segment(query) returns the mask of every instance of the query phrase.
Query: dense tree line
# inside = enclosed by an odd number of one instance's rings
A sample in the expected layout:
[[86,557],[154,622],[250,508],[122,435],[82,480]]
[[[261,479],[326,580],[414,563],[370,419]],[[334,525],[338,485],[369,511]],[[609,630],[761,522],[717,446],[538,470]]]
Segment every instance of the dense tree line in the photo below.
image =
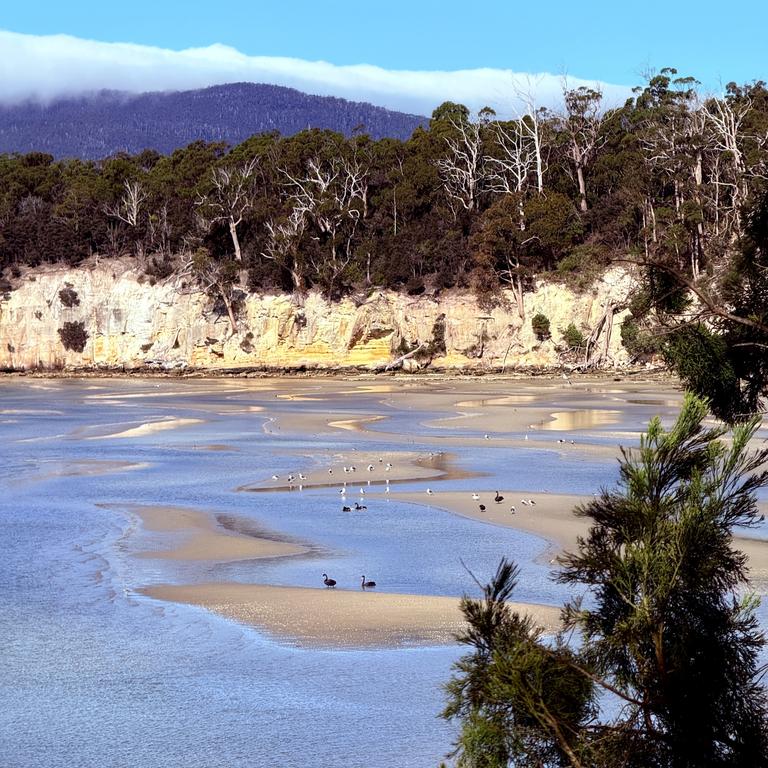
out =
[[[699,346],[713,366],[683,372],[692,387],[702,383],[708,370],[718,370],[721,382],[731,376],[746,394],[719,411],[729,419],[754,409],[765,388],[766,371],[754,375],[755,360],[765,358],[768,324],[765,294],[766,179],[768,155],[768,89],[763,82],[728,86],[722,98],[701,98],[695,81],[668,68],[653,76],[621,108],[603,109],[601,93],[587,88],[565,89],[560,112],[538,108],[531,94],[520,94],[528,107],[518,119],[501,120],[488,108],[474,116],[461,104],[445,103],[406,141],[307,129],[288,138],[272,133],[257,135],[231,149],[223,144],[196,142],[165,157],[153,151],[111,157],[100,162],[58,161],[42,153],[0,156],[0,266],[9,274],[21,266],[52,262],[75,264],[92,255],[131,256],[153,277],[192,273],[225,305],[235,330],[240,289],[302,291],[315,287],[331,297],[377,285],[416,293],[455,286],[473,287],[486,303],[498,301],[501,287],[510,288],[521,317],[525,318],[524,291],[544,271],[582,285],[614,259],[641,264],[646,284],[631,301],[632,315],[621,328],[625,345],[637,357],[661,350],[682,370],[681,338]],[[606,307],[607,322],[622,307]]]

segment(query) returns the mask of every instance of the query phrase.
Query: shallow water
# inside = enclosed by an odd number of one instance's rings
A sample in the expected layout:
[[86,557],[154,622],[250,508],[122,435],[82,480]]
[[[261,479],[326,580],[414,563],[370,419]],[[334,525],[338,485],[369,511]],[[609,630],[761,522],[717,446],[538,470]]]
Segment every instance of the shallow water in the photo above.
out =
[[[4,668],[0,681],[0,764],[13,768],[132,766],[150,768],[276,765],[307,768],[334,765],[369,767],[436,766],[451,746],[452,728],[437,717],[443,703],[442,690],[459,647],[358,650],[301,649],[196,608],[159,602],[136,593],[145,584],[217,580],[319,586],[322,571],[332,573],[341,586],[356,588],[363,572],[389,592],[459,595],[474,588],[466,568],[485,579],[503,554],[522,564],[518,599],[559,605],[566,596],[537,558],[547,544],[534,536],[477,522],[424,506],[370,498],[366,514],[343,513],[336,488],[270,493],[244,493],[239,487],[325,462],[330,454],[350,451],[435,450],[433,435],[447,436],[445,429],[418,428],[405,446],[401,437],[436,415],[415,409],[405,414],[381,405],[381,389],[329,395],[310,381],[295,383],[292,398],[276,398],[268,382],[131,381],[8,381],[0,383],[4,420],[0,425],[0,619]],[[159,547],[163,536],[137,531],[134,518],[120,504],[179,505],[218,513],[240,526],[265,529],[312,545],[308,556],[218,564],[135,558],[136,549]],[[616,479],[616,462],[581,457],[574,451],[447,446],[457,469],[484,474],[441,481],[440,490],[517,489],[588,494]],[[366,433],[325,430],[316,434],[282,433],[272,408],[308,416],[320,410],[339,420],[374,413],[387,415]],[[137,437],[109,437],[148,422],[167,418],[205,420],[200,423]],[[421,491],[426,483],[413,481],[397,487]]]

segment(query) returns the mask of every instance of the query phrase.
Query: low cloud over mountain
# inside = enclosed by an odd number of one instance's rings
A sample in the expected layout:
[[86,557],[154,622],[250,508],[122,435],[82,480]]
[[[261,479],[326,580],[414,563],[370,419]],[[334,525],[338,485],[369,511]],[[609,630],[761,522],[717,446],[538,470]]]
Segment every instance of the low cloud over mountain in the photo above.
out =
[[[128,43],[106,43],[62,35],[36,36],[0,30],[0,101],[9,104],[31,99],[46,100],[107,89],[137,93],[149,91],[194,89],[219,84],[245,81],[276,84],[295,88],[307,93],[336,96],[357,101],[366,101],[386,108],[427,115],[440,103],[447,100],[462,102],[475,111],[488,104],[504,116],[510,116],[524,109],[515,92],[534,91],[538,105],[553,106],[559,102],[562,84],[560,75],[515,73],[509,70],[487,68],[453,71],[411,71],[389,70],[369,65],[340,66],[321,61],[312,62],[293,58],[248,56],[230,47],[219,44],[179,51]],[[607,105],[620,104],[630,93],[630,87],[568,77],[569,88],[583,85],[602,89]]]

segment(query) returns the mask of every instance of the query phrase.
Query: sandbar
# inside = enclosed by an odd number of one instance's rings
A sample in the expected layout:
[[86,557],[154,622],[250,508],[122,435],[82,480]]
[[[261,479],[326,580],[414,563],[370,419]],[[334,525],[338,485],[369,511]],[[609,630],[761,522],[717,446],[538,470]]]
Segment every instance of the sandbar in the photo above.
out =
[[[322,589],[231,583],[207,583],[191,585],[162,585],[145,588],[141,592],[156,599],[199,606],[240,623],[248,624],[302,646],[327,647],[379,647],[452,644],[456,642],[455,635],[464,625],[458,598],[333,589]],[[510,603],[511,608],[532,616],[541,627],[554,631],[559,625],[560,609],[548,606]]]
[[136,557],[171,560],[228,562],[243,560],[291,556],[308,553],[309,548],[295,543],[273,538],[250,535],[224,528],[213,515],[194,509],[166,506],[122,505],[119,508],[138,518],[144,531],[174,534],[169,540],[167,548],[137,552]]
[[[283,473],[276,478],[264,479],[236,489],[240,491],[282,491],[295,490],[300,486],[305,489],[327,487],[346,489],[349,496],[356,496],[362,487],[367,494],[382,491],[386,485],[417,480],[442,480],[466,478],[478,475],[456,468],[452,454],[441,451],[429,453],[398,451],[375,452],[350,450],[345,452],[334,452],[310,467],[305,456],[292,473]],[[288,474],[293,474],[293,480],[288,482]]]

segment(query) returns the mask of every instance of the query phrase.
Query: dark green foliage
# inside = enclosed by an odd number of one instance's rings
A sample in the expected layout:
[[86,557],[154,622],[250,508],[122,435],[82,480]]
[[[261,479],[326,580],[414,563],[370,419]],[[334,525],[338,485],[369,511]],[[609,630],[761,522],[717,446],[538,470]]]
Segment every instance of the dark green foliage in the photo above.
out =
[[[506,606],[515,583],[515,570],[504,562],[480,600],[464,600],[461,606],[469,627],[459,639],[473,649],[456,664],[457,673],[448,686],[449,703],[444,716],[461,720],[458,754],[461,765],[570,766],[577,768],[761,768],[768,765],[768,714],[759,661],[764,642],[754,611],[756,600],[743,596],[747,557],[733,546],[733,528],[754,526],[760,519],[755,493],[768,484],[768,450],[750,451],[746,448],[760,424],[757,418],[734,429],[727,443],[725,427],[704,427],[707,403],[688,395],[676,423],[668,431],[654,418],[637,450],[623,451],[619,485],[576,509],[576,514],[590,519],[592,526],[575,553],[562,556],[559,579],[587,596],[571,601],[564,609],[564,631],[549,642],[533,624]],[[597,710],[598,692],[614,701],[607,709]]]
[[[503,768],[509,765],[564,765],[566,750],[575,746],[572,738],[594,712],[594,689],[588,678],[574,668],[575,655],[565,644],[557,643],[550,647],[542,638],[542,632],[531,619],[511,610],[507,604],[518,581],[518,568],[503,559],[493,579],[484,587],[481,601],[463,597],[460,605],[468,626],[456,639],[472,650],[454,665],[457,673],[447,685],[448,703],[443,713],[444,718],[462,720],[462,729],[456,752],[459,766],[483,766],[489,768]],[[567,734],[563,745],[558,744],[552,728],[557,727]]]
[[555,267],[557,263],[579,240],[583,232],[583,225],[575,206],[566,195],[554,192],[544,197],[536,197],[528,201],[525,207],[527,226],[527,235],[530,250],[538,255],[544,265],[550,268]]
[[245,352],[250,354],[253,350],[253,343],[254,335],[252,332],[248,331],[243,339],[240,343],[240,348]]
[[543,313],[538,313],[531,318],[531,323],[532,329],[536,337],[539,341],[543,341],[551,336],[550,323],[549,319]]
[[584,244],[575,247],[557,263],[556,271],[558,276],[570,287],[578,291],[583,291],[593,286],[595,281],[610,263],[610,255],[604,247],[598,245]]
[[[750,213],[746,234],[739,252],[735,254],[719,288],[722,295],[721,303],[712,308],[705,306],[712,316],[710,324],[699,323],[684,326],[671,333],[663,346],[663,353],[669,365],[673,367],[689,389],[710,399],[713,412],[720,418],[732,422],[744,420],[762,408],[761,399],[768,394],[768,264],[768,193],[759,200]],[[675,284],[676,273],[670,273],[667,282],[682,291],[684,286],[679,280]],[[658,295],[657,287],[650,283],[648,291],[652,301]],[[663,293],[669,295],[669,290],[665,287]]]
[[428,352],[431,357],[445,355],[446,351],[445,328],[445,314],[441,313],[436,319],[432,328],[432,338],[428,344]]
[[89,335],[86,330],[82,321],[67,321],[58,331],[62,344],[66,350],[82,353],[85,347]]
[[631,314],[622,321],[620,329],[621,339],[623,345],[631,357],[636,360],[652,356],[661,352],[661,342],[659,338],[644,330],[636,319]]
[[578,329],[574,323],[570,323],[562,333],[563,335],[563,340],[571,350],[583,349],[586,343],[586,339],[582,332]]
[[79,296],[72,286],[67,284],[64,288],[59,291],[59,298],[63,306],[70,308],[77,306],[79,306],[80,302]]
[[731,362],[728,346],[725,339],[701,324],[682,328],[674,332],[662,347],[665,360],[676,370],[688,389],[711,397],[713,411],[728,421],[735,421],[742,412],[743,404],[739,395],[739,385],[738,378]]

